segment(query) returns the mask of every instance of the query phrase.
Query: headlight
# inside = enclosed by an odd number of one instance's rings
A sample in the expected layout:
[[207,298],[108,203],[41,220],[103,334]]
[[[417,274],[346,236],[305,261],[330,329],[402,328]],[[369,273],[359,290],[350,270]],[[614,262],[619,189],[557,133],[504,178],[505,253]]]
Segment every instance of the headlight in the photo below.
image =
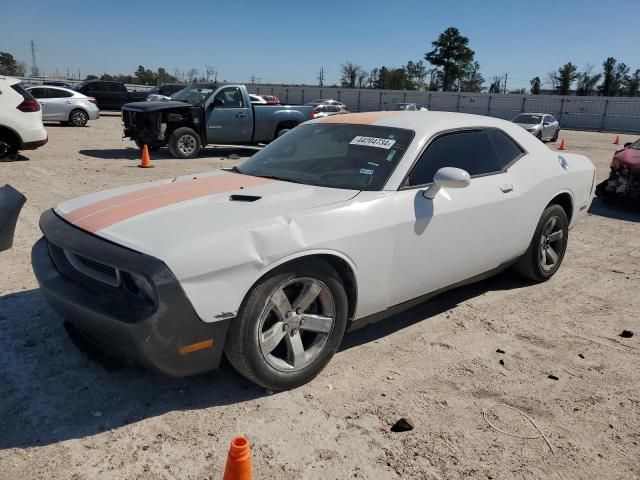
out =
[[155,305],[155,290],[153,286],[144,276],[137,274],[128,272],[128,276],[131,281],[130,285],[128,285],[129,289],[135,294],[141,294],[144,299],[151,305]]

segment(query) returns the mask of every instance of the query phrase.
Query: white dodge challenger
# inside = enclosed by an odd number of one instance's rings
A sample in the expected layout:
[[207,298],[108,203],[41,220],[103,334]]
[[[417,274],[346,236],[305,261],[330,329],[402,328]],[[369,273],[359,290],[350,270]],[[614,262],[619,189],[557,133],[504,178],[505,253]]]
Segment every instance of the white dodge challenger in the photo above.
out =
[[41,290],[49,302],[74,328],[111,355],[177,377],[217,368],[223,353],[241,374],[264,387],[281,390],[298,386],[315,377],[335,354],[347,328],[357,328],[450,288],[481,279],[511,266],[534,281],[546,281],[558,270],[564,257],[569,230],[586,212],[593,196],[595,169],[589,158],[576,154],[556,153],[514,123],[487,117],[454,113],[393,111],[341,115],[311,121],[293,129],[236,168],[119,188],[76,198],[42,214],[40,225],[44,235],[33,247],[32,262]]

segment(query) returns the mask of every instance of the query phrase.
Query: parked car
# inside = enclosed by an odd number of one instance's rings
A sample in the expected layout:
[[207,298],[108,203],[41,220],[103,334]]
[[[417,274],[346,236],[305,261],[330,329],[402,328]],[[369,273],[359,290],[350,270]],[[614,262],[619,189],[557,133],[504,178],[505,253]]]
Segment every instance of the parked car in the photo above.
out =
[[336,105],[318,105],[313,110],[314,114],[314,118],[320,118],[333,115],[345,114],[350,113],[346,108]]
[[542,141],[547,140],[554,142],[557,140],[560,130],[559,122],[551,115],[542,113],[523,113],[516,116],[512,121],[512,122],[517,124]]
[[264,387],[276,390],[293,388],[311,380],[322,370],[339,347],[346,328],[356,328],[421,302],[441,291],[485,278],[512,265],[527,278],[539,282],[550,279],[562,264],[570,228],[588,212],[596,170],[587,156],[555,152],[510,122],[488,117],[446,112],[370,112],[328,117],[305,123],[273,142],[236,168],[124,187],[67,201],[43,214],[39,223],[44,235],[32,249],[32,266],[46,300],[68,321],[105,350],[127,360],[170,375],[184,376],[217,368],[223,353],[241,374]]
[[249,94],[250,100],[252,104],[267,104],[267,102],[265,99],[258,95],[254,94]]
[[260,95],[266,102],[267,104],[272,105],[278,105],[281,103],[279,97],[271,95]]
[[609,177],[596,186],[596,195],[602,200],[606,202],[633,207],[640,208],[640,138],[634,142],[626,143],[623,149],[616,151],[611,161]]
[[185,88],[188,84],[175,83],[170,84],[162,84],[157,86],[153,88],[147,92],[148,95],[146,99],[148,101],[168,100],[172,95]]
[[30,150],[35,149],[47,143],[48,136],[42,122],[42,113],[40,105],[34,97],[20,85],[20,79],[0,75],[0,161],[15,159],[20,150]]
[[343,103],[336,100],[330,99],[317,99],[315,100],[306,104],[307,105],[317,106],[322,105],[329,105],[340,106],[346,108],[347,108],[347,105]]
[[88,121],[98,119],[100,115],[95,99],[73,90],[65,88],[50,86],[36,86],[26,88],[38,101],[42,108],[42,115],[43,121],[59,121],[63,123],[78,127],[82,127],[86,125]]
[[130,103],[123,107],[124,136],[134,140],[138,145],[147,144],[152,151],[167,145],[171,154],[177,158],[193,158],[197,156],[202,146],[210,144],[226,144],[249,145],[271,141],[287,132],[299,124],[313,117],[313,109],[309,106],[282,106],[253,104],[245,85],[238,85],[193,84],[173,95],[172,101]]
[[130,102],[145,100],[148,95],[148,92],[132,92],[128,91],[124,83],[111,81],[91,80],[84,81],[75,86],[74,90],[96,99],[99,110],[120,110],[123,105]]
[[385,105],[384,111],[429,111],[425,106],[419,105],[415,103],[393,103]]
[[61,81],[55,81],[49,80],[47,81],[43,81],[43,85],[52,86],[56,86],[66,88],[72,88],[72,84],[67,82]]

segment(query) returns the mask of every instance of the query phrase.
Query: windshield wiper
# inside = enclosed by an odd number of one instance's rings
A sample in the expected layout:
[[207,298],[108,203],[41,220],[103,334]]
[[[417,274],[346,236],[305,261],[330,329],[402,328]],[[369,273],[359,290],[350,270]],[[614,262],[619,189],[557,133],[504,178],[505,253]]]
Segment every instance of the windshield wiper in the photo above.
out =
[[309,185],[313,185],[314,184],[304,182],[304,181],[295,180],[278,176],[274,175],[259,175],[255,174],[252,176],[255,176],[270,179],[282,181],[293,183]]

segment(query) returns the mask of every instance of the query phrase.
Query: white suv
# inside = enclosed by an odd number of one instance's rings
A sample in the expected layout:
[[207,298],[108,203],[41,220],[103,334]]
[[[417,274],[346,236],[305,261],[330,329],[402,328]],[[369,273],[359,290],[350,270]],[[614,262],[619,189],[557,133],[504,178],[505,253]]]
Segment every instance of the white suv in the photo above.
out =
[[0,161],[13,159],[19,150],[35,149],[47,143],[48,137],[42,122],[42,114],[40,106],[36,99],[21,86],[18,78],[0,76]]

